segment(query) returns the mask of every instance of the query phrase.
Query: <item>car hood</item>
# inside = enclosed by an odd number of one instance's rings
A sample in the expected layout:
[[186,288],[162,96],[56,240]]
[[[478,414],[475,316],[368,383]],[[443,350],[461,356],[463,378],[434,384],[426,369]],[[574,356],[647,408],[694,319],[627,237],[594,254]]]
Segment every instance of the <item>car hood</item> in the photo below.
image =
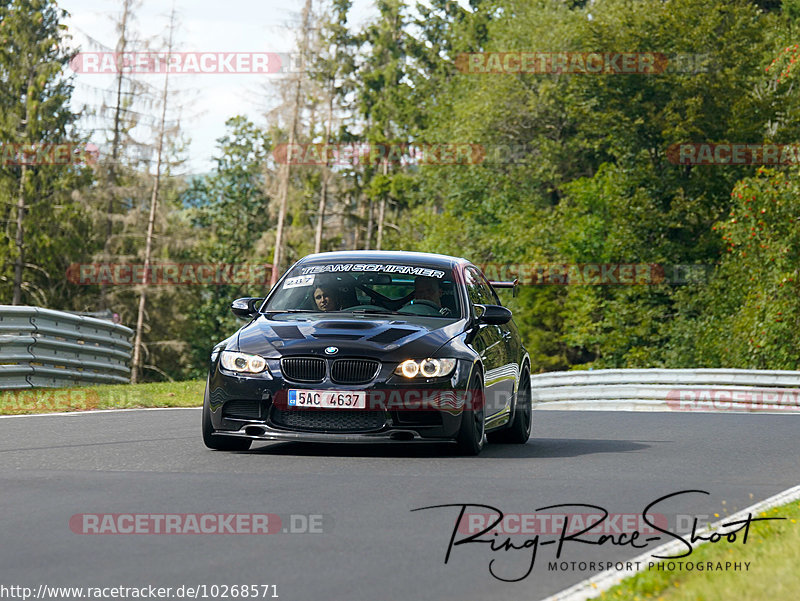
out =
[[421,358],[432,355],[444,344],[464,330],[465,320],[450,321],[432,317],[392,316],[381,317],[367,316],[313,319],[299,315],[289,316],[284,314],[273,320],[263,314],[238,332],[238,350],[271,358],[293,355],[325,355],[324,350],[331,345],[338,348],[337,357],[364,356],[380,359],[398,356]]

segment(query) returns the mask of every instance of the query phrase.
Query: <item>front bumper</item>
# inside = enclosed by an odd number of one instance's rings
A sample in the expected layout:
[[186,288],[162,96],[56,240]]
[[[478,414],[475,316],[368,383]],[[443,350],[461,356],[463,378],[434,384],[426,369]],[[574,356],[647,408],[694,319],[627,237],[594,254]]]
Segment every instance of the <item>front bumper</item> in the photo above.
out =
[[[398,376],[391,376],[392,365],[384,365],[372,383],[365,385],[343,386],[327,381],[317,384],[304,384],[286,381],[281,374],[279,363],[270,361],[271,376],[243,376],[230,374],[213,365],[209,380],[209,393],[206,401],[214,433],[226,436],[268,441],[331,442],[352,443],[411,442],[441,442],[454,440],[460,429],[463,411],[450,408],[441,411],[430,408],[418,411],[400,409],[394,404],[384,408],[370,404],[367,410],[329,409],[295,410],[274,401],[292,389],[366,391],[369,398],[386,398],[423,388],[427,391],[450,393],[465,391],[469,375],[469,364],[460,362],[453,375],[448,378],[411,384],[397,381]],[[359,424],[349,427],[350,418],[357,412],[371,413],[366,420],[355,420]],[[309,423],[302,423],[297,413],[310,410],[315,415],[310,415]],[[343,420],[333,419],[338,414]],[[329,416],[336,424],[330,424]]]
[[453,437],[436,437],[428,435],[424,437],[412,429],[390,428],[375,432],[344,433],[340,432],[306,432],[275,429],[267,424],[249,424],[241,426],[238,431],[225,431],[223,436],[245,438],[253,440],[331,443],[371,443],[426,442],[453,442]]

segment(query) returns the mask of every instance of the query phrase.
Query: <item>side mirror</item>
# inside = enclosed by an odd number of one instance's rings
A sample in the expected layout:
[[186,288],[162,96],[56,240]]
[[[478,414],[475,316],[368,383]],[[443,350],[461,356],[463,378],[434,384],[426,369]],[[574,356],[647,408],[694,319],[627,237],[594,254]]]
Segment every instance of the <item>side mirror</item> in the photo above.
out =
[[478,311],[478,322],[489,325],[502,325],[508,323],[512,317],[512,312],[505,307],[498,305],[484,305],[476,304],[475,306]]
[[258,312],[258,307],[264,300],[264,298],[249,297],[245,297],[234,300],[231,305],[231,310],[236,317],[245,320],[252,319]]

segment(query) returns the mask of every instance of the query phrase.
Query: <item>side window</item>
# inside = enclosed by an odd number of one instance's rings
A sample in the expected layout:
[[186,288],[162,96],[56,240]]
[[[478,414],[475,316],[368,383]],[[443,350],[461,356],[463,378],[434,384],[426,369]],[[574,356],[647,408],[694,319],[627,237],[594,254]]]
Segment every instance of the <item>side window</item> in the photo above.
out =
[[481,272],[480,278],[489,294],[492,299],[489,304],[503,305],[502,304],[496,292],[489,283],[485,276]]
[[466,267],[465,272],[466,284],[468,293],[470,300],[473,304],[500,304],[496,296],[488,283],[482,275],[474,267]]

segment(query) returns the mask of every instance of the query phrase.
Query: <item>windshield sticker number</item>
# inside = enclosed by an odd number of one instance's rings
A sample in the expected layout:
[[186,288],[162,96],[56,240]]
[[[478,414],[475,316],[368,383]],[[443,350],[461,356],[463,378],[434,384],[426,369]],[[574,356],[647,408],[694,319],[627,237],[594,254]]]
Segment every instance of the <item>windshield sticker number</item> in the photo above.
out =
[[286,279],[283,286],[283,289],[311,286],[314,282],[315,277],[312,273],[312,275],[305,275],[289,278]]

